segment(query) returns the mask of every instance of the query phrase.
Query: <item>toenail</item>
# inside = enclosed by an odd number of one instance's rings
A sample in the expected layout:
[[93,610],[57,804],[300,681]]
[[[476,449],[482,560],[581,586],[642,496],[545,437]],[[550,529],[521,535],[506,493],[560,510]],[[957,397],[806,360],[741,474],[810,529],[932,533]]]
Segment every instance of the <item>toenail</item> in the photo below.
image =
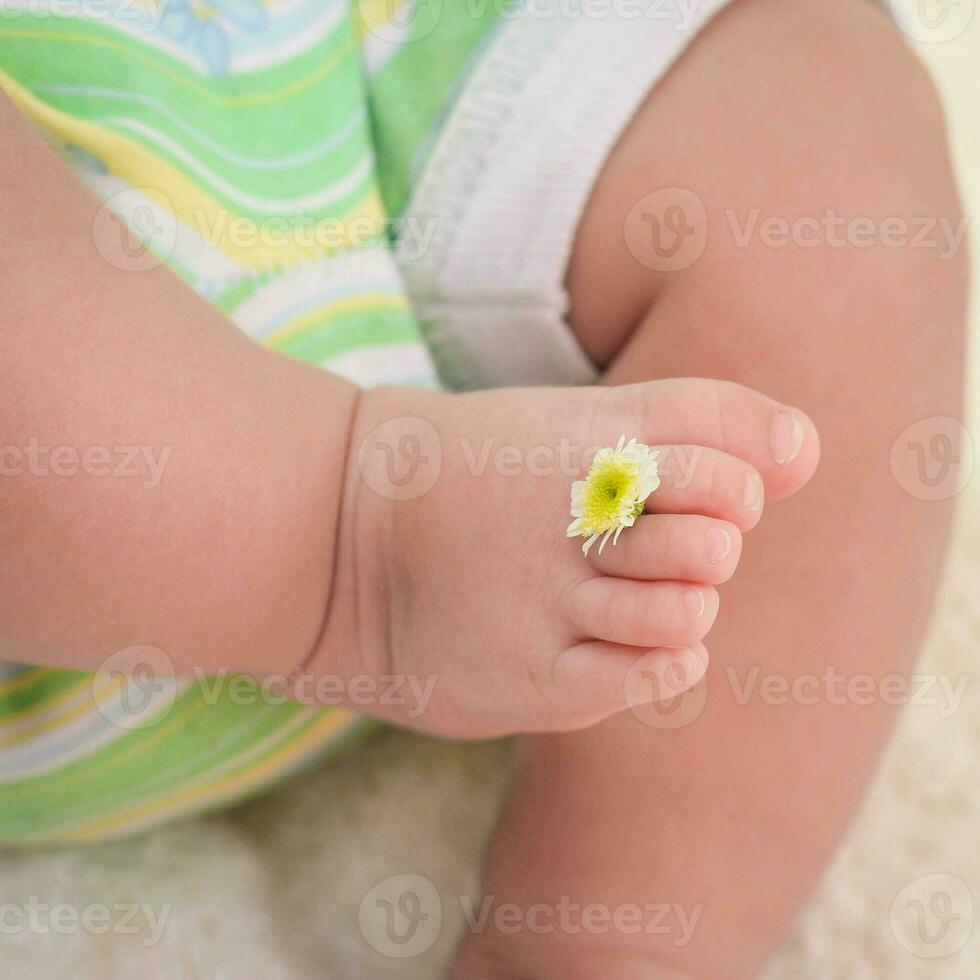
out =
[[705,602],[703,593],[700,589],[691,587],[686,589],[682,597],[682,605],[685,617],[687,621],[692,622],[698,619],[703,615],[705,608]]
[[761,477],[758,473],[753,471],[747,476],[745,487],[745,494],[744,498],[746,507],[751,511],[758,511],[762,509],[764,497],[764,486]]
[[707,533],[707,550],[709,563],[714,564],[721,562],[731,553],[733,544],[732,539],[728,532],[718,527],[712,527]]
[[773,457],[778,464],[785,464],[791,462],[799,455],[804,441],[805,431],[803,424],[797,415],[781,411],[776,413],[773,419],[770,432],[770,449]]
[[704,650],[696,650],[688,648],[684,648],[678,651],[677,658],[681,663],[685,685],[685,689],[692,686],[699,681],[704,674],[708,664],[708,657]]
[[692,686],[703,676],[706,666],[706,658],[689,648],[669,648],[669,662],[663,673],[663,680],[666,694],[679,695]]

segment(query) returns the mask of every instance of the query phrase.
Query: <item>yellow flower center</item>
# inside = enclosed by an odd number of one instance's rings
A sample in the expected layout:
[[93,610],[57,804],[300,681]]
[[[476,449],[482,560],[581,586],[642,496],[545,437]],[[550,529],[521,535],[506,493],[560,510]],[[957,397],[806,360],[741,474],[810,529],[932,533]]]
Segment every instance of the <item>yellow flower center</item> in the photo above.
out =
[[636,495],[637,470],[635,466],[618,462],[609,462],[588,477],[584,506],[584,516],[588,524],[597,529],[603,528],[618,521],[624,500]]

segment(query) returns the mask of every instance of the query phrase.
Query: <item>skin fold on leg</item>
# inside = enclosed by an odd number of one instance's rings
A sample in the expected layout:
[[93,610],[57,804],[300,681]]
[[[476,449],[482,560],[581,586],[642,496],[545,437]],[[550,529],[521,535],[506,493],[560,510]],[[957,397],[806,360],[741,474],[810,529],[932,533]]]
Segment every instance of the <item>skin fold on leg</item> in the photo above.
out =
[[[794,498],[768,507],[760,526],[745,536],[741,569],[721,590],[721,613],[706,641],[711,660],[703,709],[687,724],[672,730],[629,712],[584,733],[527,738],[520,743],[515,785],[489,852],[483,890],[500,902],[556,907],[563,899],[612,911],[623,904],[669,906],[657,930],[529,930],[465,938],[452,978],[750,978],[789,928],[843,835],[875,768],[898,709],[879,696],[842,698],[818,680],[815,700],[763,696],[759,680],[827,676],[882,678],[911,671],[924,635],[943,564],[953,500],[926,501],[899,484],[888,465],[893,442],[909,425],[924,418],[961,417],[966,245],[885,243],[884,221],[930,216],[962,220],[948,160],[942,115],[931,85],[891,24],[874,7],[842,0],[786,4],[783,0],[738,0],[712,23],[650,96],[617,147],[589,203],[569,273],[573,327],[612,383],[682,375],[733,379],[810,412],[820,433],[823,460],[814,481]],[[660,272],[635,259],[622,231],[634,204],[661,188],[686,188],[704,203],[707,231],[704,253],[685,269]],[[811,246],[743,234],[754,210],[763,219],[870,218],[872,244],[847,241],[847,227]]]

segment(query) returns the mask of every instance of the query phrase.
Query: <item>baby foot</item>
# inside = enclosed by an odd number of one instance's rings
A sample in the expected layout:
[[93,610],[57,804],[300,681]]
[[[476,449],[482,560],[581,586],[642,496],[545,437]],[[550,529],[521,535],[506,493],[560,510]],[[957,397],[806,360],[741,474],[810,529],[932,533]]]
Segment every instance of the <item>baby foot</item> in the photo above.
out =
[[[322,641],[307,669],[348,679],[361,675],[408,679],[407,689],[429,692],[424,705],[368,704],[361,708],[396,723],[443,735],[469,737],[582,728],[627,708],[630,677],[656,678],[651,698],[670,697],[695,684],[708,666],[703,640],[719,611],[717,589],[736,570],[743,533],[759,522],[764,498],[793,494],[811,477],[820,455],[816,430],[805,415],[734,383],[681,378],[615,388],[507,389],[457,395],[390,388],[364,393],[352,435],[333,594]],[[572,482],[583,478],[597,449],[616,445],[621,436],[637,439],[659,454],[660,485],[646,500],[644,512],[616,543],[582,553],[583,538],[566,539]]]

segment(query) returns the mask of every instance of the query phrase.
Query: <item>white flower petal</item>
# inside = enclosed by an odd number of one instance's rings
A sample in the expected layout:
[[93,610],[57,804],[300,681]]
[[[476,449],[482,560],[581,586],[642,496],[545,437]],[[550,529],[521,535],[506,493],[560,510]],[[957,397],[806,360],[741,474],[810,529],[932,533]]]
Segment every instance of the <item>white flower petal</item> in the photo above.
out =
[[614,528],[609,528],[605,533],[603,537],[597,553],[601,555],[606,543],[613,532]]

